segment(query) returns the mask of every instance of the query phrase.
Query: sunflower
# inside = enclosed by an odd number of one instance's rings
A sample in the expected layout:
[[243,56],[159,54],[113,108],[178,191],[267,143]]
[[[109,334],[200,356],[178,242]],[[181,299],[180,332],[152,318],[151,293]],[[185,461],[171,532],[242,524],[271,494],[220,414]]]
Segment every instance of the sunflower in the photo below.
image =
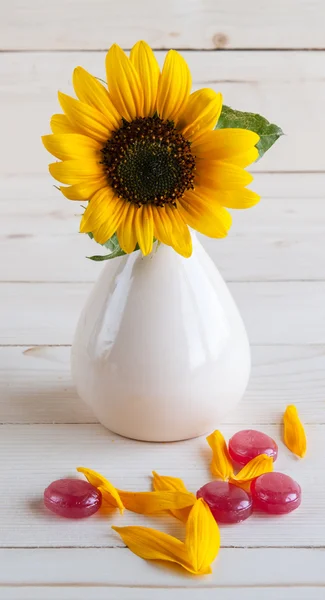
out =
[[55,114],[50,121],[53,134],[42,137],[44,145],[48,151],[61,161],[48,165],[51,175],[66,186],[59,187],[65,197],[71,200],[89,201],[81,220],[80,233],[91,233],[98,243],[104,244],[116,233],[122,251],[130,254],[138,245],[145,256],[151,252],[154,239],[173,247],[177,252],[186,257],[191,256],[192,248],[189,227],[213,238],[225,237],[231,225],[231,217],[226,208],[246,208],[258,203],[259,196],[246,188],[253,178],[243,169],[257,159],[258,152],[255,146],[260,137],[255,133],[244,129],[215,129],[222,107],[222,95],[206,88],[191,93],[191,76],[187,63],[177,51],[170,50],[167,54],[161,71],[151,48],[141,40],[132,49],[129,58],[115,43],[109,50],[106,57],[107,87],[81,67],[76,68],[73,75],[73,85],[78,100],[59,92],[59,102],[65,114]]

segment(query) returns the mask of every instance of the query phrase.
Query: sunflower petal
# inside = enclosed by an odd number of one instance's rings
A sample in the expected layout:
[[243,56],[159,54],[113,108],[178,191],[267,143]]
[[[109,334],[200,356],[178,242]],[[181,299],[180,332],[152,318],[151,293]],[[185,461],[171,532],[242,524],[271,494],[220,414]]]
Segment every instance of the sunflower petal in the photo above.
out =
[[233,468],[231,460],[225,440],[221,432],[216,430],[206,438],[207,441],[212,451],[213,455],[211,465],[211,470],[212,474],[219,478],[223,480],[227,480],[233,477]]
[[107,90],[105,88],[99,81],[84,69],[82,67],[78,67],[74,70],[73,77],[73,84],[76,94],[81,102],[88,104],[104,115],[112,130],[117,129],[121,126],[121,117],[114,105]]
[[257,144],[260,138],[256,133],[249,130],[237,128],[229,128],[225,129],[218,129],[213,131],[209,131],[205,133],[198,138],[194,140],[192,146],[194,154],[199,157],[225,161],[233,157],[247,152]]
[[101,166],[94,160],[87,160],[84,159],[80,160],[68,160],[61,162],[51,163],[49,166],[50,173],[54,178],[62,183],[72,185],[88,179],[98,179],[102,177],[103,173]]
[[106,65],[107,79],[110,95],[114,104],[120,115],[128,121],[131,121],[137,117],[144,116],[143,110],[144,100],[144,96],[138,73],[135,67],[120,47],[115,43],[109,50],[106,57]]
[[184,111],[180,116],[178,123],[178,128],[182,129],[182,134],[192,142],[207,131],[214,129],[215,126],[219,118],[222,108],[222,95],[208,88],[204,88],[190,94],[188,102]]
[[108,188],[104,188],[95,193],[90,202],[82,218],[80,226],[80,233],[87,233],[92,232],[94,238],[98,243],[103,244],[116,232],[122,219],[125,205],[123,201],[116,196],[112,190]]
[[155,491],[173,491],[188,492],[187,488],[186,488],[184,483],[181,479],[173,477],[160,475],[154,471],[152,472],[153,478],[153,487]]
[[143,116],[152,116],[156,110],[158,85],[160,74],[160,68],[153,52],[149,45],[143,41],[139,41],[132,47],[130,55],[130,60],[136,69],[138,73],[144,96]]
[[114,506],[119,508],[121,514],[123,514],[124,508],[122,501],[116,488],[105,478],[100,474],[92,470],[82,467],[78,467],[77,471],[83,474],[89,482],[90,484],[99,489],[102,493],[103,498],[109,505]]
[[86,201],[90,200],[94,193],[99,190],[107,186],[107,182],[105,177],[101,177],[94,180],[88,179],[80,183],[75,184],[68,187],[61,186],[60,190],[65,197],[70,200],[82,200]]
[[306,455],[307,445],[305,430],[299,418],[297,408],[293,405],[289,405],[286,409],[283,417],[284,427],[284,442],[290,451],[302,458]]
[[256,478],[265,473],[272,472],[273,470],[273,458],[265,454],[262,454],[257,456],[247,463],[237,474],[230,477],[230,481],[234,483],[243,483],[248,482]]
[[101,146],[98,142],[93,139],[83,135],[73,133],[75,134],[58,134],[42,136],[42,140],[43,144],[48,151],[57,158],[61,160],[89,159],[94,160],[99,159]]
[[135,220],[135,213],[138,209],[131,203],[126,203],[125,210],[119,228],[117,229],[117,233],[119,244],[122,250],[127,253],[132,253],[136,247],[137,241],[134,218]]
[[186,526],[186,531],[185,546],[187,550],[191,564],[195,572],[200,573],[210,572],[210,566],[218,554],[220,547],[220,534],[218,526],[208,506],[203,499],[199,498],[195,503],[190,513]]
[[179,210],[184,220],[189,226],[203,234],[213,238],[222,238],[226,236],[231,226],[232,220],[231,215],[213,197],[211,190],[205,190],[198,187],[193,191],[187,191],[182,199],[179,200]]
[[[181,479],[173,477],[163,476],[160,475],[153,470],[153,487],[155,491],[166,491],[185,492],[189,493]],[[190,512],[192,507],[188,505],[188,507],[177,509],[171,509],[170,512],[174,517],[186,523]],[[193,503],[194,503],[196,497],[192,493]]]
[[113,526],[112,529],[118,533],[126,545],[133,553],[142,558],[148,560],[159,560],[171,562],[178,564],[192,573],[198,574],[194,570],[189,560],[185,544],[176,538],[165,533],[150,528],[134,526],[124,527],[117,527]]
[[122,502],[125,508],[133,512],[146,515],[147,514],[153,514],[168,510],[177,509],[181,509],[187,507],[191,507],[195,501],[195,496],[189,492],[171,491],[136,492],[130,492],[118,490]]
[[258,159],[259,155],[258,148],[254,147],[249,150],[241,154],[239,154],[235,156],[233,156],[228,159],[224,159],[224,162],[228,162],[237,166],[245,168],[252,164],[253,163]]
[[183,112],[188,101],[192,81],[190,71],[186,62],[182,56],[174,50],[170,50],[166,56],[161,76],[159,82],[157,100],[157,110],[160,118],[176,121],[178,116]]
[[174,250],[186,258],[192,255],[192,239],[188,228],[178,209],[167,205],[164,207],[154,207],[153,211],[154,229],[154,235],[159,241],[174,248]]
[[197,167],[196,184],[200,186],[207,187],[216,190],[235,190],[245,187],[252,182],[253,176],[242,168],[236,165],[230,163],[205,159],[197,161]]
[[112,128],[110,123],[101,112],[89,105],[81,102],[63,93],[59,92],[59,100],[62,108],[74,128],[78,129],[79,132],[101,142],[106,142],[110,136]]
[[150,254],[153,244],[154,229],[153,222],[152,207],[149,205],[144,205],[138,208],[135,215],[135,230],[138,243],[141,250],[144,256]]
[[243,190],[221,191],[215,195],[221,205],[233,209],[246,209],[251,207],[257,204],[260,200],[260,196],[251,190],[243,188]]
[[78,128],[73,126],[65,114],[54,114],[51,119],[50,124],[51,129],[54,134],[65,134],[78,133]]

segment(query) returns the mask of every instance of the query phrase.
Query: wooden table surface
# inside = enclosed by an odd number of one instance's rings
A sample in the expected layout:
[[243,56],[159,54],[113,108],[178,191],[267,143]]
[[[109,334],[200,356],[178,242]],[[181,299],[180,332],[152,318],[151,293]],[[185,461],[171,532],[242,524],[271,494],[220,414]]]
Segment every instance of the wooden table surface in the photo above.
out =
[[[0,123],[1,145],[0,176],[0,454],[1,473],[0,532],[0,600],[153,600],[174,599],[269,600],[312,600],[325,598],[325,218],[325,117],[325,5],[323,0],[226,0],[118,0],[9,0],[0,0]],[[49,157],[39,142],[41,134],[47,133],[50,115],[58,110],[57,89],[70,93],[72,69],[79,64],[103,78],[105,50],[115,41],[128,50],[141,37],[155,47],[162,62],[166,47],[181,49],[191,68],[195,88],[211,87],[223,93],[225,103],[240,109],[259,112],[281,126],[287,135],[255,167],[255,188],[264,197],[258,207],[235,214],[233,227],[227,240],[203,240],[206,247],[225,277],[244,317],[252,347],[253,369],[248,391],[238,411],[229,416],[221,428],[226,437],[246,426],[260,429],[280,440],[280,454],[276,467],[298,479],[304,492],[301,509],[283,518],[264,518],[258,514],[240,525],[222,528],[222,546],[211,576],[196,579],[179,571],[144,562],[132,554],[110,528],[111,524],[148,524],[182,537],[182,525],[169,517],[148,519],[135,515],[97,515],[80,523],[58,519],[42,507],[42,493],[47,484],[57,478],[73,475],[78,464],[103,472],[117,487],[136,490],[149,489],[151,470],[182,477],[192,492],[209,479],[209,453],[204,438],[173,444],[148,444],[129,441],[107,432],[78,398],[70,378],[69,357],[71,340],[82,305],[102,267],[84,259],[95,250],[92,241],[77,233],[79,206],[60,197],[47,172]],[[289,453],[281,441],[281,416],[288,403],[295,403],[306,425],[309,452],[302,462]]]

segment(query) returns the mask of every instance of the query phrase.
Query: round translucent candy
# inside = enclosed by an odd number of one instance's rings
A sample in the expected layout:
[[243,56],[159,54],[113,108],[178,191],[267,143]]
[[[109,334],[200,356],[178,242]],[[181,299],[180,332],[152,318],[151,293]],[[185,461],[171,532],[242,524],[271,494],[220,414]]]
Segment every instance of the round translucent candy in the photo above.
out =
[[275,441],[267,435],[257,430],[242,430],[233,435],[229,442],[229,453],[233,461],[241,465],[245,465],[252,459],[261,454],[266,454],[271,457],[272,457],[274,462],[278,454],[278,447]]
[[238,523],[248,518],[252,512],[252,498],[246,491],[234,485],[224,481],[213,481],[206,484],[197,491],[197,498],[203,498],[208,505],[215,519],[219,523]]
[[263,511],[272,514],[283,514],[288,513],[298,508],[301,502],[301,489],[298,483],[287,475],[277,472],[270,472],[262,475],[252,482],[251,487],[251,491],[253,498],[254,507],[258,508]]
[[48,486],[44,492],[44,503],[47,508],[58,515],[68,518],[82,518],[90,516],[99,510],[102,502],[102,493],[86,481],[77,479],[67,479],[56,480]]

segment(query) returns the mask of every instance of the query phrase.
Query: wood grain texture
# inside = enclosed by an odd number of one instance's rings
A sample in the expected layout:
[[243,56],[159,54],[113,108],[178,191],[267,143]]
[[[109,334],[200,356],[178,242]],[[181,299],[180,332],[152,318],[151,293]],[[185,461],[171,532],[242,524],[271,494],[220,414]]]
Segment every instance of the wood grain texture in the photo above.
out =
[[[205,586],[201,589],[188,587],[184,588],[177,587],[173,588],[144,588],[113,586],[104,587],[100,585],[83,587],[76,585],[72,587],[58,586],[50,587],[46,586],[30,587],[23,586],[15,587],[1,586],[0,593],[5,600],[53,600],[100,600],[166,600],[166,594],[170,600],[215,600],[216,595],[223,600],[238,600],[239,595],[241,600],[289,600],[324,600],[324,586],[314,586],[304,585],[300,587],[294,586],[285,587],[272,584],[270,587],[250,585],[244,588],[235,586],[219,586],[218,582],[210,588]],[[241,560],[243,551],[235,549],[229,553],[229,571],[233,570],[234,560]],[[293,554],[292,561],[294,560],[297,551],[289,549],[284,557],[278,557],[285,560]],[[317,557],[317,566],[323,558],[320,553]],[[251,566],[253,572],[259,563]],[[308,567],[309,563],[304,563],[304,568]],[[268,559],[274,558],[269,555]]]
[[[325,343],[325,282],[251,282],[229,283],[229,288],[232,293],[246,324],[251,345],[321,344]],[[10,345],[71,344],[79,315],[93,284],[79,283],[63,284],[51,283],[38,284],[10,283],[1,283],[0,294],[3,298],[0,316],[0,344]]]
[[[188,62],[193,75],[193,89],[209,87],[222,92],[225,103],[235,108],[259,113],[281,126],[286,135],[264,156],[262,161],[253,166],[253,171],[325,171],[325,161],[321,141],[325,136],[325,122],[318,110],[314,110],[315,97],[319,106],[325,105],[324,52],[235,52],[226,53],[204,52],[184,52],[183,55]],[[39,136],[49,132],[49,121],[52,114],[59,111],[57,89],[71,94],[71,78],[74,66],[81,65],[98,77],[105,77],[104,61],[106,53],[100,52],[57,53],[0,53],[0,126],[6,149],[0,164],[0,175],[25,175],[45,173],[51,158],[42,146]],[[159,52],[158,57],[161,64],[165,53]],[[301,117],[308,114],[308,118]]]
[[195,48],[200,49],[233,48],[325,48],[325,37],[322,25],[325,15],[323,0],[275,0],[271,3],[248,0],[244,3],[237,0],[228,0],[226,4],[212,0],[177,0],[166,0],[163,5],[157,0],[139,0],[135,3],[129,0],[114,1],[110,0],[57,0],[55,4],[36,0],[15,0],[3,4],[0,31],[1,49],[33,50],[38,49],[104,49],[115,42],[129,49],[137,39],[145,39],[156,48]]
[[[0,423],[95,423],[96,420],[91,411],[78,397],[71,380],[70,369],[70,347],[56,347],[38,346],[36,347],[0,347]],[[249,386],[243,401],[236,410],[225,418],[224,423],[240,422],[243,426],[250,427],[252,423],[265,424],[280,422],[286,404],[296,404],[302,419],[305,423],[325,423],[325,345],[321,346],[252,346],[252,362],[253,366]]]
[[[311,552],[304,549],[254,549],[222,549],[214,565],[213,574],[206,577],[193,577],[179,570],[144,562],[126,549],[48,549],[33,550],[33,556],[28,550],[16,549],[0,551],[1,565],[0,582],[5,585],[14,580],[20,586],[25,584],[26,596],[19,595],[19,586],[17,589],[17,600],[45,600],[81,600],[98,598],[108,600],[152,600],[162,600],[166,598],[185,600],[211,600],[217,596],[223,600],[238,600],[239,596],[245,600],[259,600],[263,597],[267,600],[314,600],[325,597],[319,595],[317,591],[324,591],[324,550],[316,549]],[[46,594],[41,597],[34,586],[36,594],[33,598],[29,595],[27,586],[50,585],[54,580],[59,586],[53,590],[43,587]],[[10,595],[4,600],[14,600],[16,596]],[[303,595],[304,591],[311,592],[311,596]],[[234,576],[234,565],[236,565],[236,580]],[[17,564],[21,565],[21,569],[14,569]],[[93,592],[93,597],[88,593],[89,589]],[[299,592],[298,585],[302,586]]]
[[[144,491],[150,489],[150,475],[153,469],[159,473],[183,478],[188,489],[194,492],[212,478],[209,469],[211,458],[211,452],[204,438],[169,444],[146,444],[125,439],[111,433],[99,425],[1,425],[0,455],[6,458],[6,485],[11,493],[3,495],[0,517],[1,547],[124,547],[120,537],[111,529],[111,525],[142,525],[162,530],[183,539],[185,526],[170,515],[159,515],[148,517],[127,512],[122,516],[114,510],[96,513],[92,518],[81,522],[59,518],[45,509],[42,498],[43,492],[47,485],[55,479],[77,475],[75,469],[79,466],[89,467],[103,474],[119,489]],[[221,527],[222,547],[325,547],[325,522],[322,510],[325,488],[325,466],[323,458],[325,449],[325,425],[307,425],[308,452],[303,461],[294,456],[281,442],[281,429],[278,425],[264,425],[262,429],[279,443],[279,455],[275,468],[290,475],[300,483],[303,491],[303,500],[300,509],[285,517],[270,517],[256,512],[238,527]],[[238,424],[222,425],[222,431],[226,439],[242,427]],[[281,583],[281,578],[277,576],[277,583]],[[128,583],[126,574],[123,584]]]
[[[253,186],[262,198],[260,204],[248,211],[233,211],[233,226],[226,240],[215,240],[201,236],[201,240],[226,280],[237,281],[264,281],[323,280],[325,276],[324,246],[325,230],[325,219],[321,217],[325,212],[325,174],[266,174],[256,173]],[[0,178],[0,254],[11,258],[0,262],[0,281],[52,281],[60,282],[95,281],[102,266],[84,258],[94,254],[105,254],[105,250],[93,242],[85,235],[77,234],[82,210],[79,202],[69,202],[54,188],[50,177],[45,173],[41,176]]]

